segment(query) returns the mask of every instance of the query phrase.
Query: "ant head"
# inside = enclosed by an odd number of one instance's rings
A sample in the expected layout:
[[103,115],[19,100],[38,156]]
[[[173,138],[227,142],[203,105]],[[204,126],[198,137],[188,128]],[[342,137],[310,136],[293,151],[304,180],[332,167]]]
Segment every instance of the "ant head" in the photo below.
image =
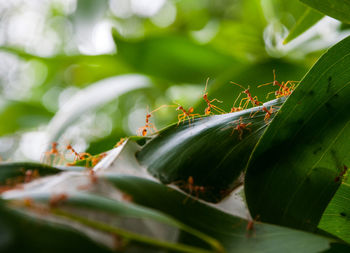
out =
[[208,96],[206,92],[203,96],[203,99],[206,99],[204,100],[208,99]]
[[147,113],[146,116],[146,118],[150,118],[152,115],[149,113]]
[[183,107],[182,106],[178,106],[176,110],[183,110]]
[[250,87],[249,84],[247,89],[243,89],[245,90],[241,92],[243,93],[248,94],[251,93],[249,91]]

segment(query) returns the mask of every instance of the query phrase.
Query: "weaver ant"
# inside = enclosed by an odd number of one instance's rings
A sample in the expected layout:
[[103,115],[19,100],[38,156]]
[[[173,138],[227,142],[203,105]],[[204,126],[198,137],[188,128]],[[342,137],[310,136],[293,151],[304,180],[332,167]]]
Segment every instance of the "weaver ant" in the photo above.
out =
[[339,182],[341,178],[345,175],[348,169],[349,168],[345,165],[344,165],[342,170],[338,176],[336,177],[334,181],[337,182]]
[[251,220],[248,221],[246,228],[247,233],[247,237],[250,237],[253,232],[255,232],[255,228],[254,225],[256,221],[260,218],[260,215],[257,215],[255,219]]
[[184,113],[179,114],[178,117],[178,121],[177,125],[178,125],[182,122],[180,121],[185,121],[187,117],[190,125],[191,121],[191,118],[193,121],[195,116],[199,116],[200,118],[200,114],[193,114],[194,109],[192,108],[194,107],[191,107],[186,111],[180,104],[176,110],[179,110],[183,112]]
[[239,135],[239,140],[242,140],[243,134],[245,129],[249,131],[250,133],[251,131],[251,129],[247,127],[252,124],[251,122],[247,123],[248,124],[244,123],[243,122],[243,117],[240,117],[240,119],[234,122],[238,124],[236,126],[233,130],[231,134],[232,136],[235,131],[238,131]]
[[102,153],[98,155],[94,156],[86,152],[79,153],[69,144],[65,147],[69,150],[75,155],[74,161],[75,162],[66,164],[69,166],[73,166],[77,165],[77,161],[85,161],[85,165],[82,166],[88,167],[92,167],[96,165],[99,161],[107,155],[106,153]]
[[154,124],[150,123],[149,120],[152,116],[152,112],[153,113],[165,107],[173,107],[173,105],[162,105],[156,109],[146,114],[146,118],[145,120],[146,122],[144,126],[139,128],[137,131],[137,135],[140,136],[146,136],[149,130],[152,133],[157,131],[156,126],[155,128]]
[[97,183],[98,179],[98,177],[96,175],[95,171],[91,169],[90,171],[89,169],[89,176],[90,182],[87,184],[81,185],[77,188],[80,190],[86,190],[90,188],[92,186]]
[[[51,164],[55,164],[60,162],[63,157],[60,153],[57,148],[58,147],[58,143],[57,142],[53,142],[52,145],[51,150],[44,153],[44,155],[41,160],[42,160],[43,163]],[[58,162],[57,160],[58,158]]]
[[66,200],[67,200],[68,196],[67,194],[63,193],[59,194],[55,194],[51,196],[53,197],[50,198],[49,204],[50,208],[54,208],[61,204]]
[[[195,185],[194,182],[194,180],[192,176],[189,176],[187,180],[188,181],[184,181],[172,182],[177,185],[178,185],[178,187],[187,192],[188,192],[189,195],[194,195],[198,198],[201,194],[202,195],[206,193],[206,187],[204,186]],[[186,202],[188,198],[187,197],[184,201],[184,203]]]
[[33,170],[35,171],[30,170],[26,170],[25,175],[24,182],[26,183],[30,182],[35,179],[39,177],[39,173],[38,170]]
[[212,111],[210,110],[213,109],[219,113],[223,114],[226,113],[224,110],[212,104],[215,101],[222,103],[222,102],[215,98],[214,99],[210,101],[208,98],[208,92],[205,91],[207,91],[207,87],[209,79],[209,77],[206,82],[206,84],[204,92],[203,98],[207,104],[207,108],[205,110],[205,115],[209,115]]
[[66,149],[71,151],[75,156],[74,161],[78,160],[82,160],[88,158],[92,157],[91,156],[91,154],[85,152],[81,153],[78,153],[69,143],[66,147]]
[[265,123],[267,124],[269,123],[269,119],[270,119],[273,112],[275,111],[274,106],[271,106],[269,110],[268,110],[264,105],[262,109],[265,113],[266,112],[264,119]]
[[[241,92],[244,93],[248,96],[247,97],[242,99],[239,106],[240,107],[244,109],[246,109],[249,103],[249,101],[251,102],[253,106],[258,106],[263,103],[259,101],[258,102],[258,97],[256,96],[253,97],[249,91],[250,87],[246,88],[239,84],[232,82],[231,83],[236,85],[242,88],[244,91]],[[246,100],[246,101],[243,107],[241,105],[244,100]]]
[[269,92],[266,97],[267,98],[273,93],[275,94],[276,98],[278,98],[291,95],[292,91],[293,92],[298,81],[291,81],[283,82],[281,83],[276,80],[276,77],[275,70],[273,70],[274,80],[275,81],[264,84],[258,86],[258,88],[268,85],[273,84],[273,86],[278,86],[279,88],[277,91],[273,92]]

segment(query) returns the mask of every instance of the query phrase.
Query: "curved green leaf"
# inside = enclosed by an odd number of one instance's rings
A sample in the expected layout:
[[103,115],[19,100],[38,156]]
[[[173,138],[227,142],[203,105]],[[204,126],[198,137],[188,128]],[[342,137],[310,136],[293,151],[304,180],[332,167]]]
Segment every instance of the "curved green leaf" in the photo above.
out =
[[[68,193],[63,193],[65,198],[50,208],[46,207],[47,216],[54,215],[64,219],[60,222],[65,224],[64,220],[75,222],[85,225],[94,229],[118,235],[127,243],[140,243],[149,246],[158,248],[173,249],[181,252],[206,253],[213,252],[207,250],[177,243],[175,235],[178,229],[185,231],[211,244],[215,252],[222,252],[222,248],[216,240],[179,222],[172,218],[157,211],[131,203],[129,197],[120,193],[114,193],[114,200],[86,193]],[[55,196],[61,195],[40,191],[26,191],[18,193],[4,195],[8,205],[18,208],[22,206],[22,211],[36,213],[45,211],[45,206],[39,205],[43,203],[47,204],[52,203]],[[32,200],[30,205],[23,203],[28,199]],[[87,215],[89,218],[82,218]],[[155,228],[159,233],[155,233]],[[117,199],[115,194],[119,195]],[[55,221],[59,223],[60,219]]]
[[349,243],[350,243],[350,199],[350,182],[349,178],[342,183],[335,195],[327,207],[323,215],[318,227],[321,229],[330,233]]
[[86,236],[75,229],[55,223],[46,222],[35,217],[27,215],[25,213],[16,211],[12,208],[7,208],[1,199],[0,206],[0,229],[1,233],[0,246],[0,252],[28,252],[32,253],[45,252],[61,253],[62,252],[72,253],[80,251],[88,253],[101,253],[112,252],[105,247],[104,247],[95,243]]
[[324,17],[324,15],[310,8],[307,8],[304,13],[299,19],[292,29],[290,31],[288,35],[282,43],[286,44],[296,38],[300,35],[306,31]]
[[[193,194],[208,201],[217,202],[231,192],[237,185],[235,181],[244,169],[249,158],[250,154],[266,127],[265,115],[261,106],[238,112],[199,118],[195,119],[192,123],[186,121],[178,125],[174,124],[161,131],[137,153],[137,157],[141,164],[147,167],[148,171],[154,176],[166,184],[173,182]],[[206,187],[206,192],[200,191],[193,192],[191,188],[189,190],[186,184],[189,177],[193,177],[195,185]],[[250,124],[245,128],[240,131],[234,130],[238,123],[241,117],[244,124]],[[273,105],[280,104],[283,100],[275,100],[263,105],[269,108]],[[255,114],[254,118],[249,117]]]
[[4,162],[0,163],[0,185],[2,185],[12,179],[17,179],[21,181],[22,184],[25,180],[25,178],[26,172],[30,170],[32,173],[37,170],[37,176],[43,176],[50,175],[58,173],[62,171],[63,167],[61,169],[53,167],[43,164],[39,163],[21,162],[16,162],[12,163],[8,162]]
[[299,228],[315,229],[323,212],[339,186],[334,179],[338,176],[345,161],[349,159],[350,141],[350,119],[348,111],[350,104],[350,73],[348,69],[350,62],[350,38],[347,38],[326,52],[306,75],[292,95],[288,98],[259,142],[252,156],[245,179],[245,189],[248,206],[253,216],[259,215],[263,221]]
[[303,252],[307,253],[314,252],[319,252],[329,248],[329,243],[334,240],[318,236],[313,234],[282,227],[256,222],[252,230],[247,230],[248,221],[243,219],[232,216],[200,202],[188,197],[173,189],[155,182],[145,179],[132,176],[118,175],[103,176],[114,184],[117,188],[132,196],[134,202],[160,211],[169,215],[188,225],[217,239],[224,247],[227,252],[262,252],[277,253],[293,250],[293,252]]
[[320,1],[316,0],[299,0],[302,2],[323,13],[334,18],[346,23],[350,23],[350,15],[349,17],[350,9],[350,4],[348,0],[324,0]]
[[[250,154],[266,127],[266,123],[263,118],[265,114],[260,106],[239,112],[200,118],[195,119],[193,123],[186,121],[178,125],[175,124],[159,132],[159,134],[142,147],[141,151],[137,153],[137,157],[141,164],[147,167],[148,171],[154,176],[166,184],[174,182],[179,186],[184,185],[184,189],[195,195],[208,201],[217,202],[231,192],[236,185],[235,181],[244,169],[249,158]],[[189,177],[193,177],[195,185],[206,187],[206,192],[199,191],[195,192],[185,186]],[[249,125],[241,131],[233,131],[241,117],[244,123]],[[275,100],[264,105],[268,108],[273,105],[279,104],[282,100]],[[249,117],[256,113],[255,117],[251,118]]]

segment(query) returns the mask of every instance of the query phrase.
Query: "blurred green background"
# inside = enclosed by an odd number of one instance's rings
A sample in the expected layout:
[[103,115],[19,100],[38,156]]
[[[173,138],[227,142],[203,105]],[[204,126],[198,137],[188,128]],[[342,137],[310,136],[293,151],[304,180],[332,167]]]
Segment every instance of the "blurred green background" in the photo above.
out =
[[[275,68],[278,80],[300,80],[321,54],[330,46],[350,34],[348,27],[327,16],[301,36],[284,46],[283,40],[307,7],[297,1],[267,0],[219,0],[215,1],[195,0],[34,0],[0,1],[0,159],[9,161],[26,160],[38,161],[53,140],[62,144],[71,143],[79,152],[86,151],[95,154],[112,148],[121,137],[135,135],[138,128],[144,126],[146,112],[164,104],[180,103],[186,108],[194,105],[196,113],[203,113],[205,106],[202,97],[206,80],[209,76],[209,98],[217,98],[223,102],[220,106],[228,112],[241,89],[233,85],[229,81],[251,87],[252,92],[262,100],[272,87],[257,89],[257,85],[272,81]],[[157,111],[151,119],[159,129],[177,120],[177,112],[171,107]]]

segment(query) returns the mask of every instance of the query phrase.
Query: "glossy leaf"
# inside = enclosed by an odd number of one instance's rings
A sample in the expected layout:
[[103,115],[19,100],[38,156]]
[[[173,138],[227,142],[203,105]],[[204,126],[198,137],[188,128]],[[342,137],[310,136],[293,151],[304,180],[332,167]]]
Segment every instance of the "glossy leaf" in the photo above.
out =
[[[24,191],[14,191],[3,194],[3,198],[7,201],[8,206],[27,213],[36,215],[46,212],[46,217],[41,217],[45,220],[50,221],[50,216],[56,217],[55,222],[67,225],[67,220],[73,228],[79,229],[76,223],[86,226],[94,230],[111,233],[119,237],[121,241],[119,246],[130,247],[129,242],[157,248],[173,249],[182,252],[190,252],[207,253],[211,251],[187,245],[177,243],[176,238],[177,230],[182,230],[195,236],[212,245],[214,252],[222,252],[222,248],[216,240],[179,222],[172,218],[157,211],[131,203],[132,197],[124,193],[112,188],[108,188],[101,179],[95,184],[89,184],[89,179],[87,175],[71,174],[68,181],[65,181],[63,176],[59,176],[46,181],[40,186],[27,187]],[[116,240],[108,235],[103,239],[97,236],[96,241],[110,246],[109,240]],[[95,194],[107,195],[102,189],[109,189],[108,198],[101,196]],[[56,182],[55,187],[47,188],[51,184],[50,180]],[[84,228],[80,228],[81,232],[91,236]],[[89,195],[86,191],[95,192]],[[67,183],[71,186],[66,187]]]
[[348,109],[350,105],[350,73],[348,69],[350,62],[350,38],[347,38],[336,45],[323,55],[303,79],[299,86],[284,104],[260,140],[252,156],[245,179],[245,189],[248,206],[253,216],[259,215],[263,221],[299,228],[312,230],[316,228],[323,212],[339,186],[334,180],[339,173],[340,168],[349,157],[350,140],[350,129]]
[[[250,154],[263,132],[267,124],[264,118],[265,114],[261,106],[239,112],[205,117],[196,119],[191,123],[186,120],[178,125],[173,125],[163,130],[143,147],[141,151],[137,153],[137,157],[141,164],[147,167],[148,171],[154,176],[166,184],[176,182],[181,187],[188,188],[187,181],[189,177],[193,177],[194,181],[194,185],[203,186],[208,189],[202,194],[201,190],[200,192],[191,192],[208,201],[218,202],[236,187],[235,181],[244,169],[249,158]],[[244,126],[242,130],[234,130],[238,123],[249,124]],[[281,102],[276,100],[264,105],[268,108]],[[256,114],[254,118],[249,117]]]
[[1,232],[0,247],[1,252],[29,252],[33,253],[50,251],[54,253],[67,252],[72,252],[82,251],[88,253],[101,253],[112,252],[105,247],[95,243],[85,235],[77,231],[76,229],[55,223],[42,221],[37,218],[23,213],[10,208],[5,207],[3,202],[1,199],[0,210],[0,230]]
[[350,243],[350,219],[349,221],[350,213],[350,181],[348,177],[340,186],[338,190],[326,209],[322,216],[322,218],[318,227],[323,230],[328,232],[349,243]]
[[28,170],[32,171],[32,172],[36,170],[38,172],[38,176],[42,176],[55,174],[62,171],[60,169],[43,164],[38,163],[20,162],[10,163],[6,162],[2,162],[1,164],[0,162],[0,184],[5,184],[7,180],[12,179],[10,178],[14,179],[20,177],[24,180],[25,175]]
[[240,218],[235,217],[197,201],[182,194],[173,189],[152,181],[145,179],[131,176],[115,175],[104,176],[109,180],[119,189],[132,196],[135,203],[155,209],[167,214],[198,230],[208,234],[217,239],[224,247],[227,252],[283,252],[292,249],[296,252],[319,252],[327,249],[333,240],[318,236],[313,234],[295,230],[257,222],[254,225],[252,230],[247,230],[248,221]]
[[324,15],[310,8],[307,8],[304,13],[299,19],[294,26],[290,31],[288,35],[285,39],[283,43],[286,44],[296,38],[300,35],[306,31],[324,17]]
[[350,15],[349,17],[350,9],[350,3],[346,0],[324,0],[320,1],[314,0],[302,0],[300,1],[323,13],[334,18],[346,23],[350,23]]

